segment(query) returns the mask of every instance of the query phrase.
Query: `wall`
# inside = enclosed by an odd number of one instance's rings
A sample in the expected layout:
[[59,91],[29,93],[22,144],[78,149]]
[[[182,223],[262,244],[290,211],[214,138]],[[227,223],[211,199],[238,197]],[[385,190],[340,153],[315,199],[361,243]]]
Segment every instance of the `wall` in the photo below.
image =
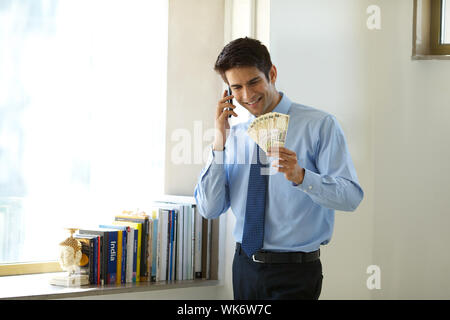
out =
[[369,101],[374,112],[375,135],[374,144],[375,181],[374,261],[381,266],[382,274],[382,289],[373,293],[374,298],[393,299],[448,299],[450,295],[450,256],[448,252],[450,217],[450,199],[448,195],[450,188],[450,127],[450,92],[448,83],[450,79],[450,60],[412,61],[411,57],[413,1],[380,1],[383,23],[381,33],[366,32],[366,40],[369,44],[371,92]]
[[[214,128],[215,105],[222,92],[222,82],[212,69],[218,54],[223,46],[224,38],[224,1],[194,0],[169,0],[169,42],[167,102],[165,193],[170,194],[192,196],[200,172],[204,164],[202,157],[203,150],[213,141],[212,136],[208,136],[208,129]],[[178,161],[180,154],[184,155],[186,161]],[[186,141],[186,148],[182,148]]]
[[[450,258],[447,247],[450,237],[447,230],[450,223],[449,207],[450,131],[450,91],[448,87],[450,61],[411,61],[412,42],[413,2],[408,0],[388,1],[334,0],[298,1],[278,0],[271,2],[271,51],[278,69],[279,89],[285,90],[293,100],[333,113],[342,125],[366,197],[355,213],[336,212],[335,232],[331,243],[323,248],[324,282],[321,299],[448,299],[450,295]],[[381,267],[381,289],[368,290],[366,268],[372,264]],[[381,10],[381,30],[369,30],[366,24],[369,14],[365,10],[371,5],[377,5]]]

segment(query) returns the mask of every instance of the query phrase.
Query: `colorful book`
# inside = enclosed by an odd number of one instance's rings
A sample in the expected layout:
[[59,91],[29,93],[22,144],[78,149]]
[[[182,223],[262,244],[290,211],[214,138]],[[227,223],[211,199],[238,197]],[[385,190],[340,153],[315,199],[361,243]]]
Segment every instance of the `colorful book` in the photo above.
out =
[[178,211],[178,220],[176,242],[177,257],[176,258],[176,279],[183,280],[190,280],[196,278],[202,278],[206,273],[204,268],[206,264],[202,263],[205,259],[206,253],[203,249],[204,236],[203,235],[203,218],[197,213],[195,201],[192,197],[173,196],[167,195],[162,197],[162,200],[154,202],[154,206],[167,209],[173,209]]
[[140,244],[140,249],[139,275],[140,281],[149,281],[148,266],[148,257],[149,253],[148,246],[148,241],[150,228],[149,223],[149,215],[125,214],[120,214],[115,216],[115,221],[128,221],[142,224],[140,236],[141,237]]
[[80,234],[94,234],[99,235],[103,237],[102,242],[103,240],[102,249],[103,251],[102,256],[102,260],[101,271],[102,275],[101,279],[103,284],[113,284],[116,282],[117,262],[116,263],[117,255],[117,247],[118,231],[111,229],[93,228],[91,229],[81,229],[77,232]]
[[137,246],[138,230],[131,227],[127,225],[123,225],[127,222],[117,221],[113,221],[113,225],[125,227],[127,231],[126,252],[126,266],[125,283],[129,283],[136,282],[136,276],[137,254]]
[[136,270],[136,273],[134,282],[140,282],[141,280],[140,274],[141,268],[141,263],[142,231],[142,223],[138,223],[129,221],[125,221],[117,220],[112,223],[116,225],[128,226],[136,230],[134,241],[136,249],[136,257],[137,258],[133,259],[133,263],[136,262],[136,266],[133,266],[133,269]]
[[[172,273],[173,271],[172,277],[169,277],[169,279],[176,280],[183,280],[183,277],[186,259],[186,255],[185,250],[186,250],[185,243],[186,245],[185,238],[186,235],[185,230],[185,226],[186,220],[184,212],[184,206],[183,204],[167,202],[163,201],[156,201],[152,204],[157,210],[164,209],[170,210],[174,210],[175,212],[176,221],[173,229],[174,233],[174,237],[173,242],[174,242],[172,254],[173,254],[172,261],[173,259]],[[169,227],[169,232],[171,230]]]
[[115,229],[119,230],[118,231],[117,257],[117,271],[116,284],[126,283],[126,261],[127,256],[126,252],[127,246],[127,230],[128,226],[108,225],[99,225],[100,228]]

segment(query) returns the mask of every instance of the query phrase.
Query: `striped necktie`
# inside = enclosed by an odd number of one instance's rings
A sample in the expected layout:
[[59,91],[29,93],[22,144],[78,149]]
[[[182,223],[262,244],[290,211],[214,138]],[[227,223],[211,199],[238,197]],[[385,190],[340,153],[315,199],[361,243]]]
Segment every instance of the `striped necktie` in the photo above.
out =
[[262,170],[266,165],[262,164],[260,155],[263,151],[256,144],[257,150],[256,149],[257,159],[256,163],[252,163],[250,169],[246,209],[242,242],[242,247],[246,254],[250,257],[258,250],[263,247],[264,233],[265,204],[268,181],[268,174]]

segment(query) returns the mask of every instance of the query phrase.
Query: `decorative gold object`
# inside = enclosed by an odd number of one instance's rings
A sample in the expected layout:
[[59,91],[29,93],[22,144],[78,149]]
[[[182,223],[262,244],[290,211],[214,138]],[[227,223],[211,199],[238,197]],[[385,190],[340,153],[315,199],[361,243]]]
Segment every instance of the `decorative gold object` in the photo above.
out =
[[73,238],[73,234],[79,229],[76,228],[64,228],[70,232],[70,237],[66,239],[59,244],[60,248],[59,263],[62,269],[68,273],[62,276],[56,276],[50,279],[50,283],[54,285],[69,286],[77,286],[89,284],[88,276],[79,274],[79,269],[80,263],[82,256],[82,245],[77,239]]
[[59,244],[61,246],[67,246],[72,248],[74,252],[74,260],[78,251],[81,251],[82,246],[80,242],[77,240],[73,238],[73,234],[79,229],[73,228],[65,228],[66,231],[67,229],[70,233],[70,237],[66,239]]

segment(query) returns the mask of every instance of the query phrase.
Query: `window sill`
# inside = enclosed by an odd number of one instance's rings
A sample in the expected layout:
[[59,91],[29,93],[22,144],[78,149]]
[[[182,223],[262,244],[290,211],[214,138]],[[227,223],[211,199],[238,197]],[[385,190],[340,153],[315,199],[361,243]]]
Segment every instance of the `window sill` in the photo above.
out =
[[411,57],[413,61],[414,60],[450,60],[450,55],[420,55],[416,54]]
[[90,285],[78,287],[69,287],[55,286],[48,283],[53,276],[63,274],[61,273],[47,273],[43,274],[38,274],[0,277],[0,300],[23,299],[57,299],[116,294],[143,292],[148,291],[174,289],[194,287],[216,286],[220,285],[220,280],[195,280],[152,282],[130,283],[118,285],[106,285],[102,286]]

